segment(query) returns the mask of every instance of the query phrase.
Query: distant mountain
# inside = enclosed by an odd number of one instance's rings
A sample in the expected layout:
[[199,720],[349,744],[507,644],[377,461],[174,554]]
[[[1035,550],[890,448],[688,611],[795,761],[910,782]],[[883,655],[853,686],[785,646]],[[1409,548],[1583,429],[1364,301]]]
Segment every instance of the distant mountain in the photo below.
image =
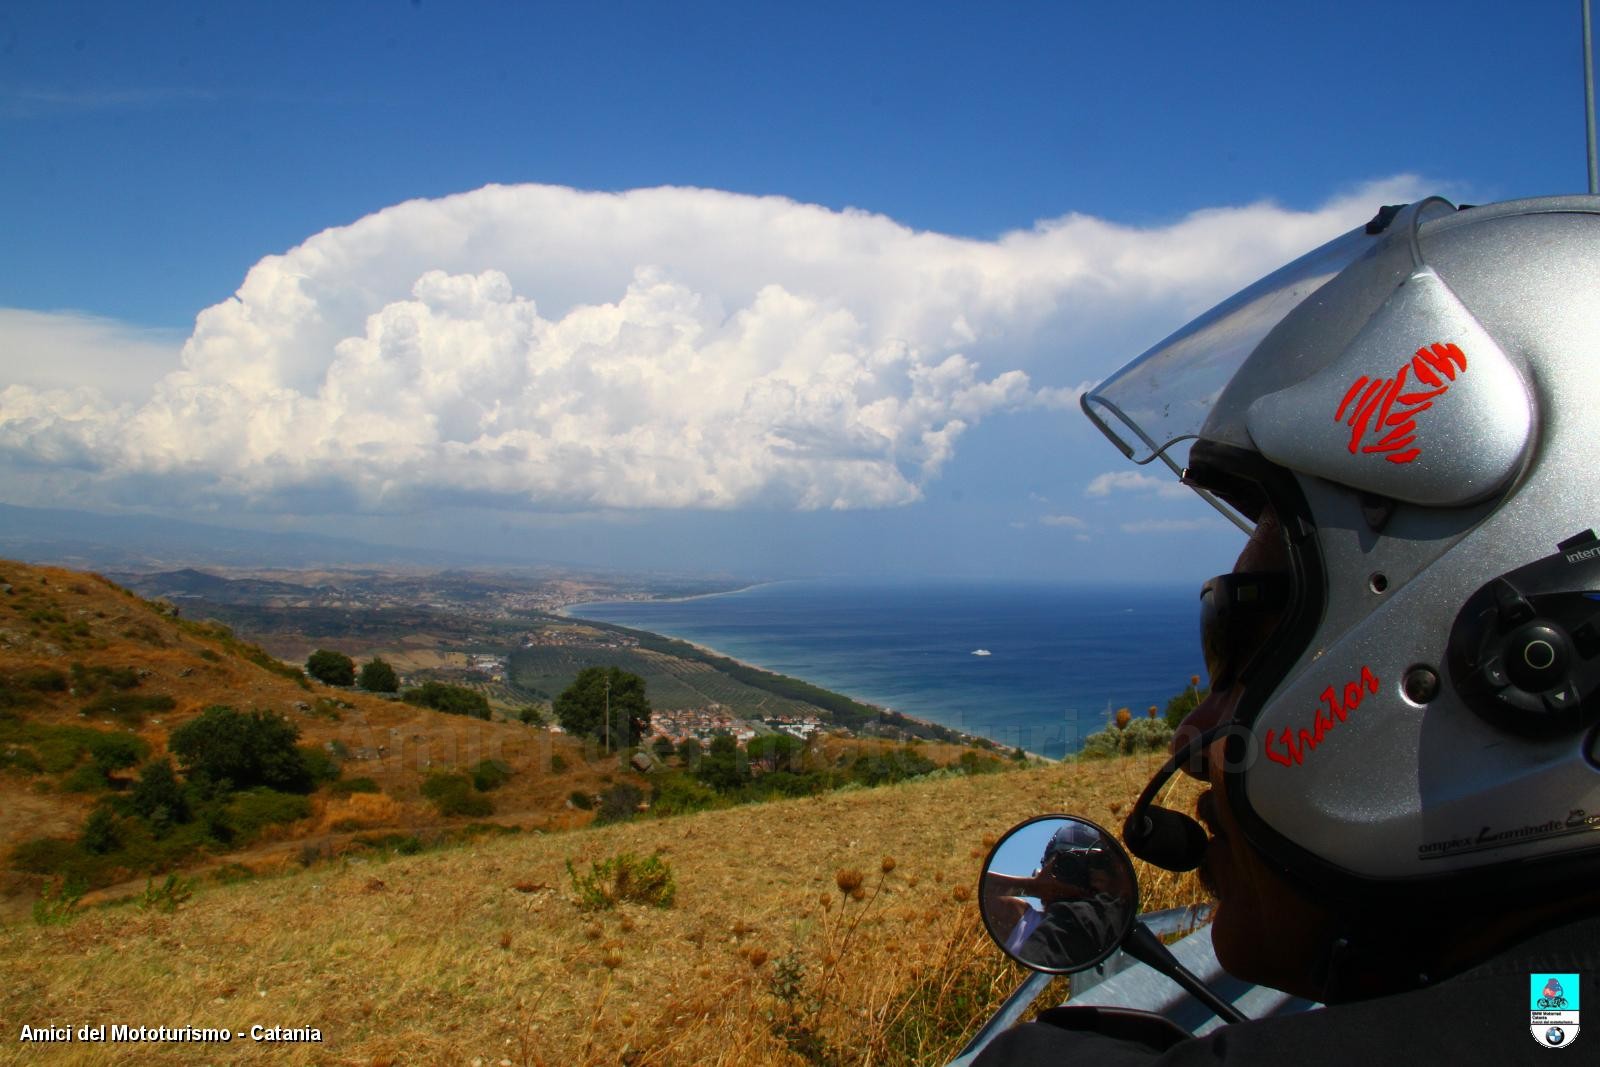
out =
[[0,503],[0,556],[27,562],[84,569],[163,570],[198,565],[305,568],[326,565],[408,565],[457,566],[520,562],[455,552],[372,544],[352,539],[305,533],[247,531],[146,515],[110,515],[76,510],[31,508]]

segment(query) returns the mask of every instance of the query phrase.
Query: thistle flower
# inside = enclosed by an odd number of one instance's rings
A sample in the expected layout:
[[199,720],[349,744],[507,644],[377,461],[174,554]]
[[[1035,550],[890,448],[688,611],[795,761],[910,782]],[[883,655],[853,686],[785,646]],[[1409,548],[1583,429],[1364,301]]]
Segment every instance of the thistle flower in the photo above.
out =
[[884,856],[881,862],[881,869],[884,874],[888,874],[894,870],[897,864],[893,856]]
[[863,885],[856,885],[849,893],[849,898],[858,902],[866,898],[866,891]]
[[841,868],[835,875],[836,884],[841,893],[849,895],[864,882],[864,874],[856,869]]
[[1148,707],[1147,715],[1151,719],[1155,719],[1158,714],[1158,706],[1153,704]]
[[959,902],[965,903],[971,899],[972,892],[969,886],[963,884],[953,887],[952,894],[954,899]]
[[1115,722],[1118,729],[1125,729],[1131,720],[1131,713],[1129,708],[1123,707],[1116,711]]

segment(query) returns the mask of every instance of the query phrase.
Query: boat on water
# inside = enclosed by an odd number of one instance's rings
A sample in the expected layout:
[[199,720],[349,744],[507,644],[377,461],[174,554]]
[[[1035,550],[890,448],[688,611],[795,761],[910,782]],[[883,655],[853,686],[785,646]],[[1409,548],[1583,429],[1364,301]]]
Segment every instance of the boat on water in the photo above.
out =
[[971,655],[985,657],[990,656],[992,653],[988,650],[983,648],[979,648],[972,651]]

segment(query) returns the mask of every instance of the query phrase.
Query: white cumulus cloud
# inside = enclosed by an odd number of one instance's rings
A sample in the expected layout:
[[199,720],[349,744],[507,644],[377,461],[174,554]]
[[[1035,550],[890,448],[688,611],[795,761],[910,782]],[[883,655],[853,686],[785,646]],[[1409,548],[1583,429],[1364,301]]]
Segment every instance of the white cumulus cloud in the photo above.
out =
[[[74,324],[58,316],[0,312],[0,452],[12,465],[81,471],[73,492],[262,509],[393,511],[459,502],[549,510],[600,508],[874,508],[914,502],[981,421],[1020,408],[1073,408],[1086,383],[1108,372],[1107,339],[1142,333],[1145,344],[1259,274],[1370,216],[1372,204],[1406,198],[1417,183],[1407,177],[1365,188],[1309,212],[1262,204],[1200,212],[1162,227],[1136,229],[1074,214],[985,241],[914,231],[882,216],[702,189],[662,188],[610,194],[547,186],[499,186],[391,207],[256,263],[234,296],[201,312],[176,361],[150,374],[151,342],[102,325],[95,343],[57,344]],[[93,370],[109,347],[132,354],[118,383]]]
[[1173,476],[1162,476],[1139,470],[1126,470],[1102,473],[1090,481],[1083,492],[1086,497],[1106,497],[1117,492],[1154,494],[1167,499],[1192,498],[1194,494],[1193,490],[1184,485]]

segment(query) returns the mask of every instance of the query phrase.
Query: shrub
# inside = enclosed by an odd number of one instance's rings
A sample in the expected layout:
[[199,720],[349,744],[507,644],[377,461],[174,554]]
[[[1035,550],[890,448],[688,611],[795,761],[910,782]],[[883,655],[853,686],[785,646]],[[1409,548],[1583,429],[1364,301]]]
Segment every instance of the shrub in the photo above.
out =
[[370,777],[357,777],[359,778],[340,780],[331,784],[329,788],[330,793],[343,796],[358,793],[377,793],[381,791],[377,782]]
[[479,762],[472,772],[473,785],[479,792],[487,792],[498,788],[508,782],[512,772],[508,765],[498,760],[486,759]]
[[37,692],[63,692],[68,688],[67,677],[60,670],[46,667],[30,667],[15,672],[11,677],[13,684],[21,688]]
[[1120,754],[1120,733],[1111,728],[1087,735],[1079,753],[1081,757],[1091,759],[1109,758]]
[[406,690],[402,697],[405,702],[451,714],[464,715],[486,720],[490,718],[490,708],[486,697],[470,689],[432,681],[428,681],[418,688]]
[[72,688],[80,695],[93,695],[106,688],[125,690],[137,687],[140,680],[136,671],[132,667],[112,668],[101,666],[86,667],[78,663],[73,663],[70,668]]
[[79,844],[87,852],[98,855],[103,855],[115,851],[122,846],[115,819],[111,812],[103,807],[96,807],[86,820],[80,835]]
[[122,692],[103,692],[79,711],[83,716],[98,719],[109,719],[131,726],[139,726],[147,714],[171,711],[176,705],[174,698],[165,694],[145,695]]
[[107,789],[110,783],[105,773],[92,763],[86,763],[75,768],[61,783],[62,790],[67,792],[84,793],[98,792]]
[[60,925],[68,923],[76,916],[78,904],[87,887],[81,879],[67,878],[58,878],[42,890],[40,898],[33,904],[32,915],[37,925]]
[[719,803],[718,793],[686,774],[673,773],[656,781],[651,801],[651,810],[655,815],[667,816],[685,814],[714,807]]
[[441,816],[447,817],[460,815],[477,817],[492,814],[494,810],[493,804],[488,798],[473,790],[472,781],[463,773],[435,773],[429,775],[421,787],[422,794],[432,802]]
[[1166,752],[1175,731],[1162,719],[1143,718],[1133,721],[1122,731],[1121,748],[1124,753],[1157,752]]
[[330,753],[320,746],[310,745],[297,746],[301,762],[313,783],[335,782],[342,773],[339,763]]
[[675,897],[675,882],[669,866],[658,854],[643,858],[626,852],[604,861],[592,862],[589,874],[580,876],[569,858],[566,867],[576,893],[580,910],[588,911],[609,909],[622,902],[634,902],[662,908],[671,907]]
[[581,790],[573,790],[569,795],[569,802],[575,807],[581,810],[591,810],[593,807],[593,802],[591,796],[587,793]]
[[165,758],[145,764],[127,802],[133,812],[151,822],[153,829],[189,821],[190,811],[187,796],[176,778],[171,763]]
[[348,656],[335,651],[318,649],[309,656],[306,662],[305,671],[312,677],[329,685],[346,686],[354,685],[355,679],[355,662]]
[[380,658],[374,657],[371,661],[364,665],[360,673],[358,684],[362,689],[373,692],[395,693],[399,688],[399,679],[392,666]]
[[547,720],[545,714],[537,705],[526,705],[518,711],[516,717],[526,725],[540,727],[546,725]]
[[643,791],[630,783],[624,782],[614,785],[603,793],[596,814],[595,823],[600,824],[622,821],[633,818],[644,798]]
[[551,772],[560,773],[565,771],[568,765],[566,759],[561,754],[557,753],[552,755],[550,763]]
[[76,858],[77,849],[73,840],[62,838],[35,838],[17,845],[12,851],[9,864],[14,870],[39,874],[52,874],[70,865]]
[[145,889],[135,900],[136,906],[143,910],[154,910],[170,913],[174,911],[191,897],[194,885],[193,880],[185,880],[174,874],[169,874],[165,880],[159,887],[155,885],[153,879],[148,879]]
[[293,822],[309,817],[311,811],[310,802],[305,796],[280,792],[265,788],[257,788],[234,795],[226,807],[229,821],[237,832],[248,837],[269,825]]

